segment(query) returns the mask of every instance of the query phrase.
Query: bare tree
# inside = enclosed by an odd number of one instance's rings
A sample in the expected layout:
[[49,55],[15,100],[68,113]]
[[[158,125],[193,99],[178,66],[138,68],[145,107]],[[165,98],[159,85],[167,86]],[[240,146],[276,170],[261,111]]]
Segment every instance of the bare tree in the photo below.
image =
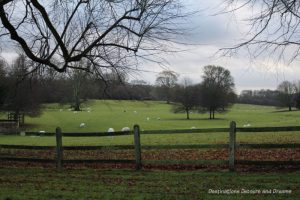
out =
[[295,82],[296,91],[295,100],[295,104],[296,108],[300,110],[300,82],[299,80],[296,84]]
[[295,97],[297,90],[296,86],[295,84],[288,81],[283,81],[282,83],[278,85],[277,89],[279,92],[279,101],[281,105],[281,107],[288,107],[290,112],[295,104]]
[[173,71],[167,70],[159,73],[156,79],[156,83],[158,87],[156,92],[159,97],[167,101],[167,104],[169,104],[171,99],[171,90],[175,87],[177,80],[178,82],[178,77],[179,75]]
[[8,73],[7,82],[8,88],[4,103],[2,110],[7,110],[5,111],[13,112],[15,119],[18,119],[19,114],[25,114],[33,117],[41,114],[41,110],[40,83],[38,79],[39,77],[37,73],[31,73],[29,77],[28,71],[31,67],[30,66],[31,62],[29,62],[25,55],[20,55],[13,63]]
[[233,104],[236,96],[234,90],[234,80],[230,73],[230,71],[220,66],[209,65],[204,67],[204,72],[202,77],[203,81],[200,85],[200,106],[203,108],[199,111],[209,112],[210,119],[215,119],[215,112],[225,112],[225,109]]
[[7,74],[6,69],[6,64],[0,57],[0,108],[4,102],[7,92],[7,81],[6,72]]
[[[0,36],[4,37],[8,37],[21,47],[27,56],[33,61],[40,64],[39,67],[44,66],[50,67],[59,72],[65,72],[68,68],[85,70],[85,71],[97,73],[100,77],[112,69],[121,71],[136,70],[136,59],[142,57],[147,59],[149,51],[157,53],[169,41],[173,40],[176,33],[176,24],[177,20],[185,16],[181,11],[181,6],[178,0],[80,0],[68,1],[56,0],[52,1],[22,0],[0,0]],[[91,65],[87,66],[79,66],[75,63],[85,58],[90,61]]]
[[247,20],[250,25],[245,40],[235,46],[229,48],[225,48],[225,54],[231,54],[242,48],[244,48],[251,53],[252,56],[256,57],[269,54],[274,58],[278,58],[278,60],[286,60],[291,62],[298,58],[300,53],[300,42],[299,38],[300,24],[300,0],[262,0],[264,1],[256,0],[224,0],[230,8],[229,9],[233,12],[245,8],[253,14]]
[[199,86],[197,85],[192,85],[189,79],[185,78],[187,79],[184,79],[184,83],[181,85],[176,85],[172,92],[172,101],[174,102],[172,106],[172,111],[175,113],[186,113],[186,119],[190,120],[190,112],[193,110],[197,110],[199,105],[200,100],[199,99],[200,94],[199,93]]

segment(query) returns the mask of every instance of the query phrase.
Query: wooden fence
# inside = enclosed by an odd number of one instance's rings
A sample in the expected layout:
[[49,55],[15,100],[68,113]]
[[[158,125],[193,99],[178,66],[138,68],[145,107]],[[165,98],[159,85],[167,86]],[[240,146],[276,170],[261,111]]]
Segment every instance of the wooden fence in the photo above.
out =
[[0,120],[0,132],[4,132],[9,133],[17,132],[17,131],[19,127],[19,122],[16,120]]
[[[63,164],[72,163],[92,163],[129,164],[135,164],[137,170],[141,169],[143,164],[224,164],[228,165],[230,171],[234,171],[236,167],[236,164],[249,165],[300,165],[300,160],[275,161],[236,160],[236,151],[240,148],[261,149],[284,148],[300,148],[300,143],[276,144],[272,144],[268,143],[264,144],[238,144],[236,141],[236,136],[237,132],[250,132],[254,134],[260,132],[281,132],[300,131],[300,126],[286,127],[268,127],[244,128],[236,127],[236,122],[231,122],[229,128],[192,129],[174,130],[152,130],[140,131],[140,127],[137,125],[134,126],[133,131],[125,132],[119,132],[109,133],[105,132],[89,133],[63,133],[60,128],[57,128],[55,133],[44,133],[26,132],[26,135],[37,135],[56,136],[56,146],[37,146],[15,145],[0,145],[0,149],[18,149],[41,150],[51,150],[56,151],[55,159],[26,158],[6,157],[1,156],[0,160],[5,161],[32,162],[51,163],[55,162],[58,169],[63,169]],[[227,144],[208,144],[186,145],[141,145],[140,139],[141,135],[152,134],[176,134],[180,133],[189,134],[212,133],[223,133],[226,132],[229,134],[229,140]],[[147,150],[170,149],[221,149],[227,148],[229,152],[228,160],[142,160],[142,153],[141,149]],[[135,160],[129,160],[122,159],[106,160],[92,159],[78,160],[74,159],[70,160],[63,159],[63,152],[70,150],[104,150],[109,150],[134,150],[135,154]],[[119,136],[122,135],[134,135],[134,145],[97,146],[63,146],[62,141],[62,137],[94,137],[115,136]]]

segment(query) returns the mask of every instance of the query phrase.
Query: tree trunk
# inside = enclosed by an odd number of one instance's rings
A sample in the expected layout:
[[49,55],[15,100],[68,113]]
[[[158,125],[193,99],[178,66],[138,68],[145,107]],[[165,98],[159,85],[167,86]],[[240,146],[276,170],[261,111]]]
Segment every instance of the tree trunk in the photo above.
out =
[[291,105],[289,105],[289,111],[292,111]]
[[189,114],[189,109],[186,109],[187,119],[189,120],[190,119]]
[[74,111],[80,111],[80,105],[76,103],[74,106]]
[[210,107],[209,111],[210,117],[209,119],[212,119],[212,109]]
[[215,118],[215,109],[212,109],[213,117],[214,120]]

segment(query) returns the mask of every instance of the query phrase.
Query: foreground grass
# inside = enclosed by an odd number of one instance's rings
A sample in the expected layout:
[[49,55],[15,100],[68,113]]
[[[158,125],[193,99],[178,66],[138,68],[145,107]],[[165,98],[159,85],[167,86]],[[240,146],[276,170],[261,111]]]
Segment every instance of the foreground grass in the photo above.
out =
[[[221,199],[262,199],[266,200],[271,199],[299,199],[300,193],[300,185],[299,180],[300,176],[300,172],[284,173],[240,173],[218,172],[192,171],[139,171],[139,172],[128,170],[67,170],[60,172],[48,169],[10,169],[2,168],[0,171],[0,199]],[[281,190],[291,190],[292,194],[225,194],[227,195],[210,194],[208,189],[219,190],[229,189],[242,191],[242,189],[251,190],[261,190],[265,189],[270,190],[276,189]]]

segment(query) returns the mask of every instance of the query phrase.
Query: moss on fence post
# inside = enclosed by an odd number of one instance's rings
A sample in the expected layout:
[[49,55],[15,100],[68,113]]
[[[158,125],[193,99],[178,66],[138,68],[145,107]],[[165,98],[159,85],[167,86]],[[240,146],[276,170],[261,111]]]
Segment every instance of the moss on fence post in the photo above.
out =
[[134,138],[135,152],[136,168],[136,170],[140,170],[142,168],[141,157],[141,152],[140,135],[140,130],[139,125],[134,125]]
[[235,156],[236,140],[236,122],[232,121],[230,124],[229,141],[229,170],[231,171],[235,171]]
[[63,157],[62,140],[62,135],[61,128],[57,127],[56,130],[56,165],[57,169],[61,170],[63,168],[62,159],[63,161]]

